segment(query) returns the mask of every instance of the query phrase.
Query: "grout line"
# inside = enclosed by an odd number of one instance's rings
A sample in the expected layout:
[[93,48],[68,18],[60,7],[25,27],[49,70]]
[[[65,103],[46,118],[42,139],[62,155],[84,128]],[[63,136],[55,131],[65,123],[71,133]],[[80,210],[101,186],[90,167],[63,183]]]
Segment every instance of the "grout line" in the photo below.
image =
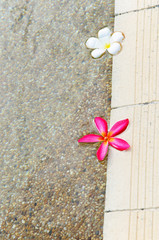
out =
[[134,89],[134,101],[136,105],[137,90],[136,86],[138,85],[136,85],[137,79],[137,73],[136,75],[137,71],[137,60],[138,46],[138,21],[139,17],[137,13],[137,22],[136,26],[137,24],[136,29],[136,44],[135,59],[135,74]]
[[127,209],[113,210],[106,210],[105,213],[109,213],[120,212],[128,212],[132,211],[130,212],[141,211],[147,211],[151,210],[149,211],[159,210],[159,205],[158,207],[154,207],[144,208],[139,208]]
[[[147,154],[148,156],[148,151],[146,151],[145,162],[145,179],[144,181],[145,185],[145,189],[144,204],[145,208],[147,204],[147,198],[146,200],[147,194],[147,181],[148,179],[147,180],[148,165],[147,167],[148,163],[148,158]],[[147,118],[146,116],[147,121],[146,126],[147,124],[146,128],[147,128],[145,132],[146,134],[146,149],[148,149],[148,139],[149,141],[148,136],[148,131],[149,115],[149,109],[150,111],[149,106],[148,104],[148,111],[146,112],[147,114]],[[146,231],[146,214],[144,211],[144,238],[142,239],[145,239]]]
[[129,221],[128,234],[128,240],[130,240],[130,236],[131,224],[131,212],[130,210],[129,217]]
[[144,227],[143,232],[143,239],[145,239],[146,231],[146,212],[144,211],[143,215],[144,217],[144,221],[143,219],[144,223],[142,224],[144,224],[143,229]]
[[[134,80],[135,86],[135,93],[134,91],[135,97],[135,101],[134,101],[136,105],[137,87],[136,88],[137,84],[136,86],[137,78],[137,64],[138,56],[137,58],[138,54],[137,56],[138,50],[138,38],[139,30],[138,32],[139,26],[138,27],[139,19],[139,15],[137,11],[137,22],[136,26],[137,24],[136,29],[137,27],[136,32],[136,49],[135,64],[135,82]],[[137,240],[138,236],[138,230],[137,232],[138,226],[138,218],[137,216],[136,227],[136,240]],[[139,158],[138,160],[138,173],[139,171]],[[137,8],[139,5],[139,1],[137,0]],[[137,195],[137,207],[138,205],[138,193]],[[139,180],[138,182],[137,189],[138,189],[139,184]],[[134,117],[133,115],[133,119],[134,121]],[[141,120],[140,118],[140,122],[141,124]],[[141,108],[140,111],[141,113]],[[141,128],[140,129],[141,131]],[[138,216],[138,213],[137,214]]]
[[[142,70],[141,85],[141,93],[142,91],[141,96],[141,101],[143,102],[144,101],[143,90],[144,80],[143,80],[145,76],[144,75],[145,71],[144,73],[144,61],[142,61]],[[142,40],[142,44],[143,42],[142,47],[142,59],[144,59],[145,51],[145,39],[146,41],[144,34],[145,36],[145,31],[143,33]],[[145,14],[145,10],[143,13],[143,29],[145,30],[145,24],[146,26],[145,21],[146,21]]]
[[154,239],[153,236],[154,229],[153,231],[154,224],[154,212],[152,212],[152,221],[151,234],[151,239]]
[[[156,85],[155,83],[156,90],[158,87],[157,74],[158,73],[157,68],[158,70],[158,37],[159,27],[157,23],[157,39],[156,53]],[[157,21],[158,23],[159,17],[159,13],[157,16]],[[157,98],[157,90],[155,96],[156,95]],[[158,10],[158,12],[159,12],[159,11]]]
[[[153,159],[152,174],[153,172],[152,177],[152,187],[153,185],[152,190],[152,206],[154,206],[154,187],[155,183],[154,185],[155,180],[154,175],[155,177],[155,155],[153,150]],[[157,110],[155,105],[155,109],[154,114],[155,115],[154,120],[154,130],[153,134],[154,134],[153,146],[156,146],[156,126],[157,128],[156,119],[156,114]]]
[[[132,196],[132,182],[133,168],[133,152],[132,150],[131,160],[131,164],[130,179],[130,194],[129,198],[130,200],[129,204],[129,208],[131,208]],[[131,223],[131,213],[130,211],[129,218],[129,223],[128,236],[128,240],[130,239],[130,235]],[[135,122],[135,118],[136,114],[135,113],[136,109],[134,107],[133,112],[133,122]],[[134,134],[135,130],[134,132],[134,126],[133,124],[132,139],[132,145],[133,147]]]
[[[154,169],[155,163],[154,150],[153,152],[153,158],[152,173],[152,206],[154,206]],[[154,133],[153,146],[155,146],[156,133],[155,129],[156,131],[156,107],[155,105],[154,118]],[[152,212],[152,226],[151,230],[152,228],[151,232],[152,238],[153,240],[153,235],[154,229],[153,231],[154,225],[154,212]]]
[[[149,44],[149,66],[148,81],[148,98],[150,101],[150,92],[152,85],[150,85],[150,77],[151,67],[150,67],[152,59],[151,61],[152,54],[151,51],[152,47],[151,49],[151,45],[152,41],[151,43],[152,38],[151,40],[152,36],[153,32],[152,33],[153,29],[154,28],[150,28]],[[152,25],[152,12],[151,10],[150,24],[151,27]],[[152,81],[153,83],[153,80]]]
[[138,240],[138,220],[139,222],[138,211],[137,213],[136,226],[136,240]]
[[[140,167],[142,159],[142,147],[139,152],[138,162],[137,177],[137,208],[139,208],[139,199],[140,185],[140,179],[141,181],[140,176],[140,172],[141,168]],[[139,132],[139,136],[141,136],[142,123],[142,115],[143,117],[142,110],[144,109],[140,108],[140,117],[139,126],[140,124]],[[141,137],[139,139],[139,147],[141,143]]]
[[137,12],[141,11],[146,10],[157,8],[159,7],[159,3],[158,5],[151,6],[146,8],[137,9],[128,11],[127,12],[119,13],[115,14],[114,17],[126,14],[130,13]]
[[148,102],[140,103],[125,105],[116,107],[112,107],[111,110],[122,108],[127,107],[139,106],[148,105],[155,104],[159,104],[159,100],[155,101]]

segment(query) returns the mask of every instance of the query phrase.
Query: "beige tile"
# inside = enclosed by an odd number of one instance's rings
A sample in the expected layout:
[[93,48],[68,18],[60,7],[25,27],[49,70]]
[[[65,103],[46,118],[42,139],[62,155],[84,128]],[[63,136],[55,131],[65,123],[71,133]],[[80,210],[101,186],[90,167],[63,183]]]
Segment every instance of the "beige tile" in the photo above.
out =
[[138,9],[138,7],[137,0],[130,1],[124,0],[120,1],[122,0],[116,0],[115,3],[115,14],[118,14],[127,12],[132,11]]
[[[122,31],[125,35],[125,39],[123,43],[123,48],[120,54],[116,56],[113,57],[113,62],[112,83],[112,107],[116,107],[124,105],[133,104],[134,102],[134,88],[135,70],[134,72],[135,66],[135,58],[134,49],[136,49],[136,31],[137,17],[137,13],[132,13],[120,16],[119,16],[115,18],[115,30],[118,31]],[[125,23],[132,23],[130,29],[130,25]],[[131,88],[131,93],[130,91]]]
[[129,118],[130,122],[128,129],[119,136],[127,141],[132,146],[129,150],[121,152],[115,149],[110,147],[108,163],[106,197],[106,205],[105,209],[113,211],[117,210],[145,208],[158,207],[159,199],[159,154],[158,150],[159,142],[159,104],[152,104],[132,106],[115,109],[111,111],[111,126],[117,121],[125,118]]
[[104,238],[104,240],[154,240],[158,240],[159,238],[159,209],[148,209],[150,210],[145,210],[125,211],[113,212],[105,213]]
[[129,212],[111,212],[109,213],[105,213],[104,220],[104,230],[103,239],[106,240],[127,240],[128,238],[129,220]]
[[[131,178],[130,174],[131,170],[131,159],[132,149],[127,150],[122,152],[115,149],[111,147],[109,147],[109,154],[107,170],[107,177],[106,198],[106,204],[105,209],[109,211],[110,210],[128,209],[129,208],[130,190],[130,182]],[[133,110],[130,106],[123,111],[117,110],[113,110],[111,113],[111,126],[117,121],[122,119],[129,118],[130,122],[130,124],[127,130],[118,136],[121,138],[125,140],[132,146],[132,130],[133,126],[132,122],[133,116]]]
[[152,0],[154,1],[148,0],[134,0],[130,1],[126,0],[116,0],[115,3],[115,12],[116,14],[125,13],[131,11],[137,10],[145,8],[153,7],[157,5],[158,5],[158,0]]
[[[123,31],[126,37],[123,45],[123,49],[121,53],[113,58],[112,95],[111,126],[117,121],[125,118],[129,118],[130,122],[128,129],[119,136],[129,142],[131,148],[127,151],[120,152],[112,148],[109,149],[106,195],[104,230],[104,240],[159,240],[159,150],[159,83],[158,79],[159,73],[158,63],[159,59],[159,28],[158,24],[159,18],[159,7],[153,7],[158,4],[158,0],[153,1],[149,0],[141,1],[137,0],[131,1],[124,1],[116,0],[115,10],[116,14],[125,12],[126,14],[117,15],[115,19],[115,30]],[[133,11],[138,9],[140,11]]]
[[158,25],[159,15],[159,8],[152,8],[154,9],[149,9],[118,16],[116,17],[115,24],[115,30],[119,30],[124,32],[126,38],[123,44],[123,48],[122,52],[118,55],[114,57],[113,62],[112,87],[112,107],[118,107],[133,104],[144,103],[159,100],[159,85],[157,77],[159,73],[158,63],[159,55],[158,43],[159,37],[159,29]]

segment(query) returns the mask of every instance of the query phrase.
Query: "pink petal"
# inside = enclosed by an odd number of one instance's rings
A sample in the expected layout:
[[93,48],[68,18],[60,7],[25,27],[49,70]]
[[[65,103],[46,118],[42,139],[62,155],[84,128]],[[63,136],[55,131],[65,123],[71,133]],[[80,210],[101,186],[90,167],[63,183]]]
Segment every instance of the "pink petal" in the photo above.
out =
[[86,135],[78,140],[78,142],[97,142],[105,140],[102,138],[104,137],[102,137],[98,135],[93,134],[89,134],[87,135]]
[[108,136],[107,135],[108,129],[106,120],[103,119],[99,117],[96,117],[94,121],[95,121],[96,126],[100,134],[104,137]]
[[128,149],[130,146],[126,141],[119,138],[111,138],[109,141],[109,143],[110,145],[118,150],[122,151]]
[[97,157],[99,161],[102,161],[105,157],[107,153],[108,149],[108,142],[103,142],[99,148],[97,152]]
[[129,120],[127,119],[123,120],[122,120],[115,123],[110,130],[108,134],[109,137],[113,137],[120,134],[121,133],[126,129],[129,123]]

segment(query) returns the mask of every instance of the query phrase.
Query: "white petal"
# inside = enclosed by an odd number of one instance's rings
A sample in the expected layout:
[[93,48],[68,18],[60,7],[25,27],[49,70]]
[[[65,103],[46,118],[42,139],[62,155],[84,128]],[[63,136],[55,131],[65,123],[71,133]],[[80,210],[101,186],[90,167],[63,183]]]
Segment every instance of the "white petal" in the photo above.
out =
[[110,40],[111,43],[116,42],[122,42],[124,40],[125,36],[122,32],[114,32],[111,37]]
[[107,50],[111,55],[115,55],[119,53],[121,51],[122,47],[121,43],[115,42],[112,44],[111,44],[110,48],[107,49]]
[[107,50],[103,49],[96,49],[92,51],[91,54],[93,58],[98,58]]
[[106,27],[104,28],[100,30],[99,29],[98,36],[99,38],[108,37],[110,36],[111,32],[109,29],[109,28]]
[[92,49],[101,48],[102,47],[101,43],[98,38],[92,37],[88,39],[86,43],[86,45],[87,47]]
[[105,45],[110,43],[110,37],[108,36],[106,37],[104,37],[99,39],[102,45],[102,48],[105,48]]

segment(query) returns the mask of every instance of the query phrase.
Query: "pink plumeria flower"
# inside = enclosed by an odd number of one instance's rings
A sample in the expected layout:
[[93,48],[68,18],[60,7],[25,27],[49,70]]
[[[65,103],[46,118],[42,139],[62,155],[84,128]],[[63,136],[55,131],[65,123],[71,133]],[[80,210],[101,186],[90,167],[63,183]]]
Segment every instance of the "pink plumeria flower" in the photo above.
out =
[[96,49],[92,51],[91,54],[93,58],[97,58],[101,57],[107,50],[111,55],[115,55],[117,54],[121,51],[122,47],[122,41],[123,41],[125,37],[123,33],[119,31],[117,31],[112,34],[109,28],[105,27],[98,32],[98,38],[92,37],[87,40],[86,45],[87,47],[91,49]]
[[96,117],[94,121],[97,128],[97,129],[101,135],[90,134],[86,135],[78,140],[78,142],[102,142],[102,143],[97,152],[97,156],[98,160],[102,161],[105,157],[107,153],[108,149],[108,145],[110,144],[110,145],[118,150],[122,151],[128,149],[130,146],[126,141],[115,137],[116,136],[123,132],[127,127],[129,123],[129,120],[127,119],[122,120],[115,123],[110,130],[109,132],[106,120],[103,119],[99,117]]

